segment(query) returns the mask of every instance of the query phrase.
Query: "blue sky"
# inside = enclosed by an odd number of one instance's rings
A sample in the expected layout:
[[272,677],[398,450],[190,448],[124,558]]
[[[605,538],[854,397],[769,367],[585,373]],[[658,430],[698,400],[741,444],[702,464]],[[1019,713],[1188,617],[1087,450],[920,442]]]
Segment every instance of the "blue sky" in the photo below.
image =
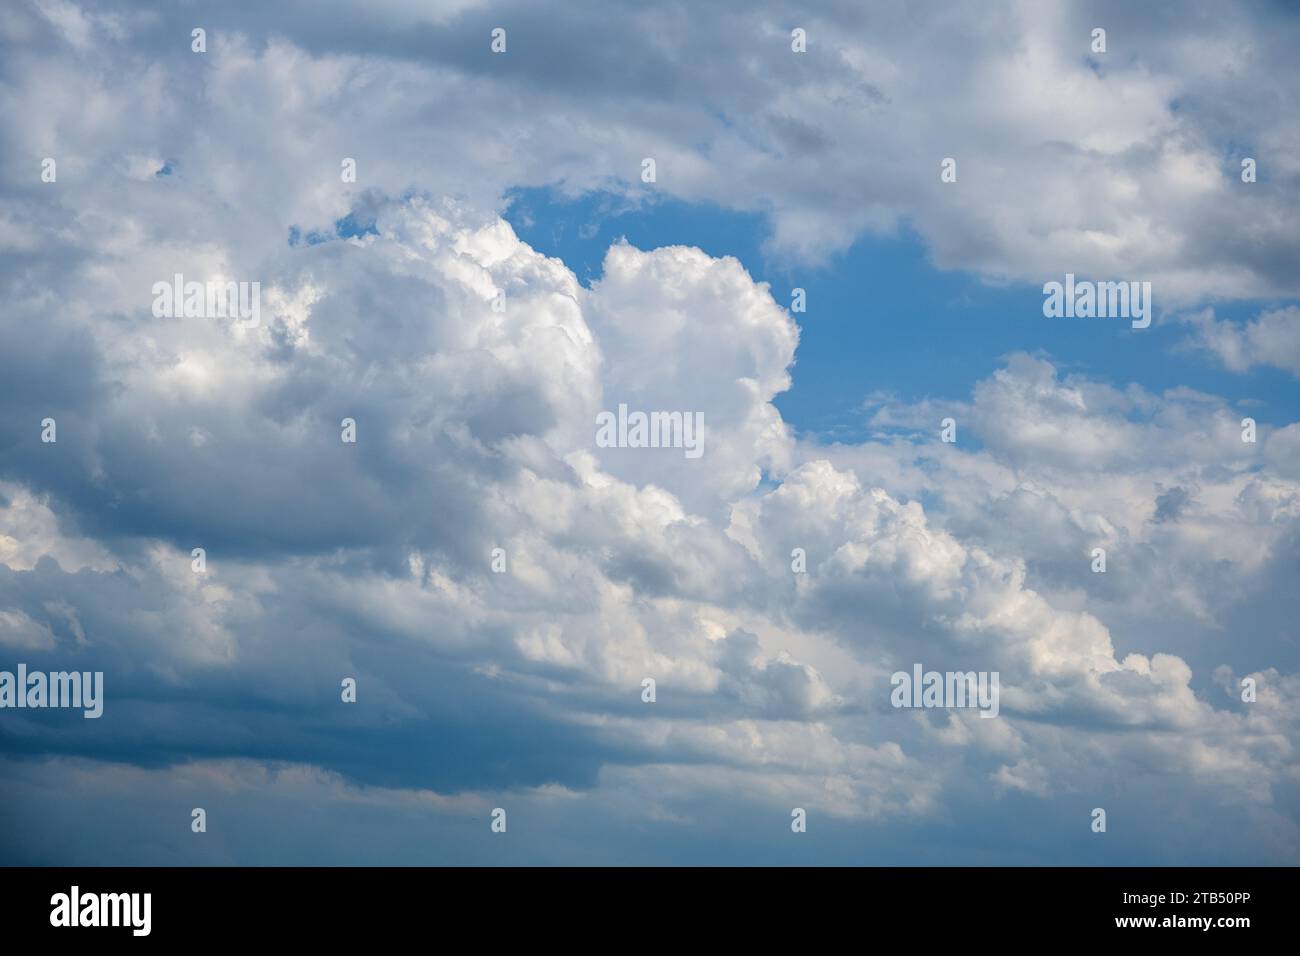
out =
[[[12,670],[103,672],[104,712],[0,707],[0,864],[1294,864],[1300,860],[1300,389],[1299,18],[1284,5],[1192,3],[786,4],[332,0],[194,4],[19,0],[0,18],[0,690]],[[1042,288],[1065,277],[1152,283],[1155,320],[1045,318]],[[896,708],[892,678],[914,669],[999,676],[997,716],[954,697],[932,707]],[[598,424],[617,409],[703,422],[702,443],[605,441]],[[178,274],[204,291],[188,314],[154,298]],[[255,297],[254,315],[222,307],[227,282]]]
[[[735,256],[756,280],[769,283],[775,299],[788,307],[795,287],[807,290],[808,312],[799,316],[800,345],[791,389],[774,400],[784,419],[799,430],[831,440],[860,440],[867,435],[862,404],[868,393],[885,390],[908,402],[925,398],[965,400],[976,381],[988,375],[1007,352],[1024,351],[1048,355],[1063,368],[1119,387],[1134,381],[1156,392],[1182,385],[1220,395],[1269,424],[1285,424],[1300,417],[1300,393],[1291,374],[1277,369],[1259,368],[1248,379],[1213,366],[1202,353],[1176,347],[1182,337],[1163,314],[1151,330],[1132,330],[1126,321],[1047,320],[1042,313],[1044,295],[1040,284],[989,282],[969,273],[934,268],[924,243],[904,225],[897,236],[864,237],[822,263],[801,266],[764,248],[770,234],[763,215],[730,212],[715,206],[646,197],[634,203],[600,192],[572,200],[549,188],[513,192],[504,218],[537,250],[562,259],[587,286],[599,277],[606,248],[620,238],[643,250],[682,244],[699,247],[713,256]],[[1241,324],[1263,309],[1296,306],[1295,298],[1219,304],[1218,317]]]

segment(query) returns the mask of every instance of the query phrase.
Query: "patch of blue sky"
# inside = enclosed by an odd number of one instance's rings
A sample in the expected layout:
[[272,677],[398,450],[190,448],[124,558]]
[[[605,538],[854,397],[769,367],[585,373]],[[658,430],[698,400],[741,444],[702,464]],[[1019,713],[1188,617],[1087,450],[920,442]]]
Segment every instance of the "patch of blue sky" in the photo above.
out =
[[[802,329],[790,390],[775,399],[782,416],[805,436],[834,441],[860,441],[880,433],[869,426],[868,398],[887,395],[901,401],[967,402],[976,383],[994,372],[1006,354],[1022,351],[1051,360],[1062,376],[1076,374],[1123,389],[1135,384],[1157,394],[1180,386],[1224,397],[1240,413],[1277,426],[1300,419],[1300,391],[1290,373],[1261,367],[1242,375],[1222,368],[1214,357],[1188,346],[1191,329],[1162,310],[1158,288],[1154,290],[1155,317],[1149,329],[1133,329],[1127,319],[1045,318],[1042,284],[994,284],[968,273],[935,268],[923,240],[905,228],[898,235],[861,238],[850,248],[818,266],[801,265],[770,251],[766,243],[769,233],[764,215],[732,212],[709,204],[663,200],[635,203],[615,194],[595,193],[572,199],[545,188],[515,190],[505,215],[520,236],[540,252],[561,259],[587,287],[600,277],[605,250],[621,237],[642,250],[678,244],[698,247],[713,256],[734,255],[756,280],[769,282],[775,300],[789,309],[794,287],[806,289],[807,311],[793,316]],[[1293,302],[1216,303],[1217,319],[1243,323],[1265,310]],[[1042,279],[1063,281],[1064,273]]]
[[344,239],[368,235],[378,235],[375,220],[362,218],[351,213],[335,221],[333,233],[314,229],[304,234],[298,225],[289,226],[288,243],[291,247],[303,244],[310,246],[338,239]]

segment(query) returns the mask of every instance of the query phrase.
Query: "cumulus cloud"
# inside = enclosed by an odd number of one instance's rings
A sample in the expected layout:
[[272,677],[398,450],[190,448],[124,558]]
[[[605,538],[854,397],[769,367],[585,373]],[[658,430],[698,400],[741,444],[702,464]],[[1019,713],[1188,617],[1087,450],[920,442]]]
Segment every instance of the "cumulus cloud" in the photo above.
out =
[[1257,366],[1268,366],[1284,370],[1294,375],[1300,375],[1300,310],[1294,306],[1260,313],[1257,317],[1241,324],[1216,319],[1213,308],[1189,315],[1184,320],[1193,326],[1194,332],[1191,344],[1211,353],[1228,369],[1235,372],[1246,372]]
[[[1234,180],[1227,139],[1252,137],[1275,185],[1295,175],[1282,148],[1296,120],[1267,101],[1246,116],[1225,107],[1269,69],[1293,74],[1288,35],[1211,7],[1174,43],[1156,15],[1110,11],[1112,59],[1088,59],[1089,22],[1073,6],[1009,4],[939,16],[920,8],[867,29],[853,5],[803,15],[816,56],[789,55],[787,14],[760,10],[741,27],[712,9],[628,11],[392,3],[361,24],[294,4],[228,4],[210,11],[208,55],[188,52],[189,10],[31,3],[1,17],[0,113],[5,120],[0,392],[0,644],[32,664],[106,671],[105,718],[90,729],[38,711],[4,715],[3,795],[35,820],[79,797],[124,809],[136,794],[205,795],[266,830],[305,804],[346,823],[389,812],[440,835],[500,800],[551,824],[580,806],[610,845],[652,859],[655,832],[669,858],[737,826],[760,846],[801,805],[847,835],[1003,819],[997,800],[1031,800],[1037,859],[1072,823],[1047,805],[1063,795],[1125,804],[1127,781],[1158,774],[1241,826],[1220,852],[1295,861],[1296,672],[1289,631],[1300,503],[1300,424],[1262,428],[1256,445],[1241,442],[1239,406],[1205,391],[1109,383],[1028,354],[1010,354],[959,401],[876,399],[866,412],[875,439],[828,446],[797,437],[773,403],[789,387],[801,330],[742,263],[683,244],[647,249],[616,241],[590,285],[519,238],[500,214],[514,185],[622,192],[630,204],[653,201],[634,179],[643,155],[657,157],[663,194],[764,213],[781,255],[823,262],[865,232],[915,228],[940,263],[999,281],[1072,271],[1158,280],[1171,300],[1295,291],[1293,270],[1246,248],[1292,248],[1284,189]],[[912,665],[1001,674],[1000,717],[891,709],[889,674]],[[174,276],[261,282],[262,322],[154,316],[150,289]],[[702,414],[705,453],[597,446],[596,415],[618,407]],[[1283,362],[1284,313],[1237,333],[1197,327],[1230,366]],[[89,855],[96,862],[196,860],[187,847],[139,840],[153,796]],[[604,851],[555,835],[522,851],[528,860],[587,859]],[[251,832],[202,848],[198,863],[262,859]],[[1212,64],[1247,42],[1259,47],[1247,75],[1225,78]],[[1257,706],[1222,693],[1238,673],[1259,675]],[[485,38],[497,20],[510,25],[510,55],[493,62]],[[938,160],[958,157],[958,187],[940,193]],[[57,186],[28,174],[44,155],[59,157]],[[964,440],[948,446],[934,432],[941,417],[955,416]],[[476,860],[498,851],[452,840],[449,858]],[[5,834],[7,855],[43,860],[35,845]],[[318,860],[299,827],[289,856]],[[339,702],[342,678],[358,680],[358,704]],[[342,158],[358,160],[359,184],[340,182]],[[44,417],[58,420],[57,443],[39,440]],[[1108,572],[1089,570],[1095,547],[1108,550]],[[1206,104],[1193,118],[1175,105],[1186,96]],[[1028,839],[998,824],[996,841]]]
[[[374,4],[364,20],[314,4],[239,2],[205,12],[211,51],[197,64],[187,45],[193,17],[183,6],[147,10],[122,1],[92,15],[69,2],[17,8],[2,23],[8,37],[27,41],[8,58],[4,107],[10,126],[9,158],[61,154],[68,187],[89,186],[90,172],[129,156],[164,156],[177,180],[203,183],[234,206],[258,196],[247,216],[270,238],[285,220],[320,229],[349,210],[344,193],[327,185],[342,156],[358,159],[362,182],[392,194],[416,186],[492,208],[512,185],[555,185],[571,193],[609,187],[639,202],[649,198],[638,179],[643,156],[658,160],[656,192],[768,216],[774,250],[819,262],[867,231],[890,234],[906,223],[929,243],[939,264],[1002,280],[1046,281],[1063,273],[1152,281],[1163,304],[1195,302],[1208,296],[1294,295],[1295,116],[1267,92],[1296,82],[1294,17],[1203,2],[1170,28],[1168,9],[1005,1],[960,12],[920,4],[905,16],[877,17],[853,4],[779,10],[759,5],[738,19],[722,6],[674,5],[648,10],[604,3],[570,4],[555,12],[520,4],[415,5],[394,1]],[[91,76],[73,59],[111,56],[127,69]],[[489,30],[509,25],[509,54],[489,53]],[[1110,32],[1107,54],[1091,53],[1091,30],[1102,20]],[[809,53],[789,53],[792,23],[808,30]],[[958,183],[941,185],[938,164],[948,156],[958,161]],[[1239,162],[1247,154],[1260,164],[1259,182],[1242,183]],[[261,144],[256,171],[240,162],[245,142]],[[20,109],[40,93],[42,110]]]
[[[280,258],[274,289],[313,289],[254,330],[207,320],[130,320],[138,358],[122,362],[116,327],[91,342],[106,381],[86,427],[64,428],[59,445],[9,457],[7,479],[33,489],[74,528],[97,528],[114,562],[69,570],[43,557],[6,570],[3,593],[26,625],[50,636],[25,647],[70,653],[107,671],[138,741],[118,758],[150,762],[161,754],[306,760],[365,784],[455,792],[484,785],[598,787],[604,763],[661,768],[673,786],[713,794],[730,774],[746,774],[750,791],[848,818],[924,813],[966,771],[1032,794],[1054,793],[1090,733],[1112,735],[1104,763],[1118,775],[1156,759],[1189,778],[1267,804],[1271,781],[1286,765],[1275,727],[1248,733],[1244,719],[1197,697],[1189,665],[1170,652],[1119,654],[1105,623],[1032,587],[1033,539],[989,533],[989,498],[932,475],[940,515],[969,540],[935,524],[922,504],[872,485],[792,439],[769,400],[784,384],[796,337],[790,318],[734,263],[685,249],[611,248],[605,278],[584,290],[564,266],[530,251],[502,221],[416,198],[376,204],[377,235],[301,248]],[[1060,382],[1048,362],[1016,357],[975,391],[968,416],[1010,492],[1015,468],[1034,474],[1042,496],[1069,496],[1059,477],[1136,468],[1140,457],[1176,468],[1197,447],[1204,467],[1232,472],[1237,450],[1205,448],[1220,427],[1202,413],[1200,442],[1171,436],[1207,397],[1119,393],[1086,381]],[[613,395],[701,409],[714,432],[704,461],[719,464],[694,481],[682,456],[639,469],[635,449],[595,449],[594,412]],[[884,707],[888,672],[915,660],[1002,674],[1004,729],[909,719]],[[383,734],[386,748],[467,729],[457,710],[468,688],[495,717],[473,737],[462,765],[433,773],[411,762],[379,770],[347,736]],[[1149,536],[1192,520],[1157,520],[1170,494],[1153,489],[1145,503],[1072,520],[1076,537],[1105,528],[1122,541],[1125,521],[1144,511]],[[502,773],[482,775],[490,753],[522,745],[518,721],[545,728],[547,765],[511,758]],[[34,717],[29,751],[85,754],[104,746]],[[329,704],[342,676],[356,676],[367,706],[351,719]],[[177,381],[178,350],[201,339],[207,382]],[[663,352],[664,379],[638,379],[637,355]],[[39,455],[50,450],[96,468],[61,467],[54,481]],[[148,501],[127,519],[101,515],[103,501]],[[1059,440],[1087,422],[1093,437],[1071,452]],[[356,446],[338,441],[342,415],[358,420]],[[882,790],[883,760],[913,767]],[[192,572],[189,544],[207,548],[207,573]],[[932,747],[957,748],[956,765],[933,766]],[[687,325],[674,310],[717,315],[716,323]],[[643,677],[659,682],[654,706],[638,700]],[[487,553],[503,547],[509,573],[492,573]],[[808,574],[790,573],[794,547],[807,552]],[[503,287],[507,310],[491,307]]]

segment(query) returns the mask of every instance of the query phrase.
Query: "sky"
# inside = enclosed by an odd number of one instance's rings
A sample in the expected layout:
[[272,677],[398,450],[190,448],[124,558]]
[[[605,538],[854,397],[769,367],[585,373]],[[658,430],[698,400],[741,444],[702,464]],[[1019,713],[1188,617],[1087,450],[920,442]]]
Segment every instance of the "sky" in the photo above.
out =
[[[278,3],[15,0],[0,16],[0,671],[103,673],[103,712],[0,707],[0,864],[85,865],[1141,865],[1300,864],[1300,268],[1299,13],[1286,2],[690,3],[282,0]],[[892,675],[915,667],[999,675],[997,716],[957,705],[895,707]],[[1045,284],[1149,282],[1151,322],[1046,315]],[[700,416],[703,449],[607,447],[597,423],[620,407]],[[257,283],[258,321],[158,308],[155,284]]]

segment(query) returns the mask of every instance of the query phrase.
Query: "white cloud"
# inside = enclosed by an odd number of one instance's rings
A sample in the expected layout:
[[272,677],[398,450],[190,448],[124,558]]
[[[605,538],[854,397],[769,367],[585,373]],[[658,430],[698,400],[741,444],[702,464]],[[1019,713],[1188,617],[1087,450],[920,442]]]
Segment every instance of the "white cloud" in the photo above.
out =
[[1292,307],[1263,311],[1256,318],[1240,324],[1216,319],[1213,308],[1183,318],[1194,327],[1193,345],[1213,353],[1228,370],[1241,373],[1259,366],[1267,366],[1282,369],[1300,377],[1300,308]]
[[[646,199],[630,182],[643,154],[659,159],[661,192],[769,214],[777,253],[813,261],[908,219],[942,265],[1024,280],[1070,271],[1155,280],[1169,302],[1293,290],[1294,273],[1241,252],[1246,237],[1290,249],[1289,219],[1224,171],[1225,106],[1264,69],[1295,70],[1269,45],[1241,79],[1224,79],[1196,53],[1267,40],[1254,25],[1208,10],[1203,31],[1168,41],[1138,14],[1114,19],[1111,58],[1089,65],[1082,16],[1072,6],[1005,3],[937,18],[916,11],[863,30],[856,7],[809,18],[810,54],[795,61],[774,14],[737,33],[698,12],[683,37],[630,60],[596,7],[543,23],[521,10],[505,62],[489,67],[464,55],[378,57],[372,47],[418,23],[433,43],[479,10],[391,3],[363,30],[298,36],[286,2],[231,29],[214,20],[206,59],[121,45],[70,6],[49,3],[60,38],[13,54],[0,91],[8,170],[57,154],[57,191],[10,179],[0,241],[25,257],[1,273],[9,299],[0,347],[5,482],[0,488],[0,641],[38,653],[76,652],[111,672],[114,700],[150,761],[219,751],[295,763],[294,773],[216,766],[207,785],[337,802],[424,796],[444,809],[494,787],[538,801],[606,800],[632,820],[694,820],[738,792],[765,814],[803,805],[841,821],[932,820],[957,811],[972,784],[1040,797],[1159,771],[1169,786],[1260,809],[1253,838],[1294,855],[1295,661],[1286,659],[1300,494],[1300,425],[1262,430],[1259,445],[1242,446],[1237,407],[1213,394],[1116,386],[1014,354],[959,403],[877,401],[870,421],[892,438],[833,448],[798,441],[771,402],[788,386],[800,330],[739,262],[689,248],[612,245],[592,286],[521,240],[497,214],[512,185],[609,188]],[[1004,697],[998,721],[890,709],[888,672],[913,664],[1000,672]],[[176,273],[262,282],[263,324],[153,317],[149,289]],[[618,405],[704,414],[705,455],[595,447],[595,414]],[[1232,367],[1291,363],[1286,309],[1238,330],[1200,319],[1203,341]],[[1294,134],[1295,118],[1255,100],[1239,119],[1267,150]],[[1254,710],[1206,689],[1216,666],[1259,674],[1265,690]],[[349,214],[375,234],[289,245]],[[704,101],[636,85],[669,65]],[[945,413],[979,444],[940,445],[929,436]],[[31,425],[52,409],[60,421],[58,446],[36,446]],[[356,675],[366,707],[339,714],[338,683]],[[534,52],[574,26],[572,58]],[[45,29],[19,12],[3,22],[6,38]],[[959,184],[938,183],[938,159],[958,157]],[[342,157],[358,159],[358,185],[338,181]],[[1094,546],[1110,552],[1106,576],[1088,570]],[[127,789],[152,787],[150,774],[123,769]],[[357,753],[356,728],[370,732],[379,756]],[[1185,95],[1207,104],[1196,119],[1172,104]],[[358,422],[356,446],[338,440],[343,417]],[[190,548],[207,549],[208,573],[191,571]],[[659,700],[641,703],[642,678],[658,681]],[[808,574],[791,573],[794,547],[806,549]],[[490,570],[491,548],[505,549],[508,573]],[[409,759],[454,737],[441,759]],[[617,84],[593,83],[616,63]]]
[[0,610],[0,645],[19,651],[46,651],[55,648],[56,641],[48,626],[41,622],[35,621],[19,609]]

